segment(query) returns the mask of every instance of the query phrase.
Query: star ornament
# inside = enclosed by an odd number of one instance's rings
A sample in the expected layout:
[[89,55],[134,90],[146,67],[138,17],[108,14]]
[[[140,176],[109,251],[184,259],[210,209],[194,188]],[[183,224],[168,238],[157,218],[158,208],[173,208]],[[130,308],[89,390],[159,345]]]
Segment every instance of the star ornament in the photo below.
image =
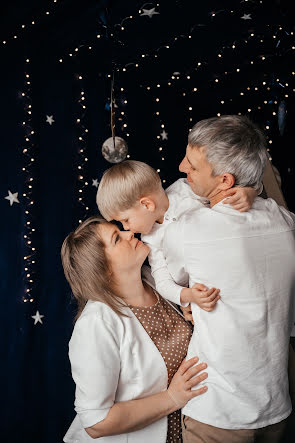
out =
[[8,196],[5,197],[5,199],[9,200],[10,204],[11,207],[13,204],[14,203],[20,203],[17,197],[18,197],[18,193],[17,192],[15,193],[11,193],[10,189],[9,191],[8,189]]
[[53,115],[48,116],[47,114],[46,116],[46,122],[50,124],[50,127],[55,121],[53,117]]
[[252,18],[251,19],[251,14],[244,14],[241,18],[241,19],[246,20],[251,20]]
[[92,186],[98,187],[98,183],[99,185],[98,180],[98,179],[92,179]]
[[143,10],[143,14],[142,12],[141,16],[149,16],[147,17],[152,18],[153,15],[160,14],[160,13],[155,11],[155,8],[151,8],[153,9],[141,9]]
[[34,320],[34,324],[35,326],[38,322],[42,324],[43,324],[42,319],[44,316],[45,315],[40,315],[39,311],[37,310],[35,315],[31,316]]
[[162,140],[168,140],[168,133],[164,130],[160,133]]

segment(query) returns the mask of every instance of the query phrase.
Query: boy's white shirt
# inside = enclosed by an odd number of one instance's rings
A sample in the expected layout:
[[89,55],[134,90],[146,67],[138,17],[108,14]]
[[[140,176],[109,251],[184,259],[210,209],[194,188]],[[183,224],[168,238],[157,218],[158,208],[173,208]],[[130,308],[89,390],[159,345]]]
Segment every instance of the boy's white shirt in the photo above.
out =
[[172,222],[177,222],[182,215],[187,211],[191,209],[196,209],[205,207],[209,207],[209,201],[205,198],[196,195],[192,190],[186,179],[181,178],[166,189],[166,193],[169,200],[169,207],[164,216],[163,224],[156,223],[149,234],[140,236],[143,242],[150,246],[150,252],[148,258],[157,291],[165,298],[179,305],[186,306],[189,304],[181,304],[180,297],[181,290],[185,287],[188,287],[189,280],[187,274],[180,270],[180,274],[177,280],[180,284],[175,283],[168,269],[167,265],[166,258],[163,252],[163,242],[166,229]]

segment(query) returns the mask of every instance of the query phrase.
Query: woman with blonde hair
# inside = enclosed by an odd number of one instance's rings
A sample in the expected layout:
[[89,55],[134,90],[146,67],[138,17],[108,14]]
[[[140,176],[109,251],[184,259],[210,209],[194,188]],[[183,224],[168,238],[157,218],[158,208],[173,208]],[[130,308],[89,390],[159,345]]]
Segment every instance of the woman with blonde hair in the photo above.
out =
[[196,358],[184,361],[192,332],[190,326],[172,304],[157,294],[149,283],[141,278],[141,269],[150,249],[128,231],[120,231],[117,226],[97,216],[89,218],[65,239],[61,252],[64,271],[78,304],[78,314],[69,346],[72,375],[76,385],[75,409],[77,414],[64,439],[65,442],[87,443],[97,439],[103,443],[150,443],[181,442],[180,409],[192,398],[206,392],[207,386],[196,389],[197,385],[207,377],[207,373],[203,372],[207,365]]

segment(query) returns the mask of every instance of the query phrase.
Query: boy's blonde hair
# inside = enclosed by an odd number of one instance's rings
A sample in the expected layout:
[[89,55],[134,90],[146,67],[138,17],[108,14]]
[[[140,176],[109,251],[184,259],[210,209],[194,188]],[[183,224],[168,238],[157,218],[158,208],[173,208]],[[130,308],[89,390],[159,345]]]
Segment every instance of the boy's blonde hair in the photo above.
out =
[[114,165],[104,173],[99,185],[96,198],[97,205],[100,212],[107,221],[112,220],[115,215],[122,211],[132,208],[139,199],[161,189],[161,180],[158,174],[152,167],[145,163],[138,161],[128,160],[118,164]]

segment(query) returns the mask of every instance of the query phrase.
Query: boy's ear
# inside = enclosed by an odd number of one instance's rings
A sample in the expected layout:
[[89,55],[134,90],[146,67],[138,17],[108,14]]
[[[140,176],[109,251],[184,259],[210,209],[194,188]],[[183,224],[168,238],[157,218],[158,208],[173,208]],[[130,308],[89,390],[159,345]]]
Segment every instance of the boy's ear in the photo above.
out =
[[235,183],[235,178],[232,174],[228,173],[225,173],[220,176],[220,182],[218,187],[221,191],[225,191],[234,187]]
[[140,205],[142,206],[149,211],[151,211],[151,212],[155,211],[156,206],[154,201],[149,197],[142,197],[139,201]]

